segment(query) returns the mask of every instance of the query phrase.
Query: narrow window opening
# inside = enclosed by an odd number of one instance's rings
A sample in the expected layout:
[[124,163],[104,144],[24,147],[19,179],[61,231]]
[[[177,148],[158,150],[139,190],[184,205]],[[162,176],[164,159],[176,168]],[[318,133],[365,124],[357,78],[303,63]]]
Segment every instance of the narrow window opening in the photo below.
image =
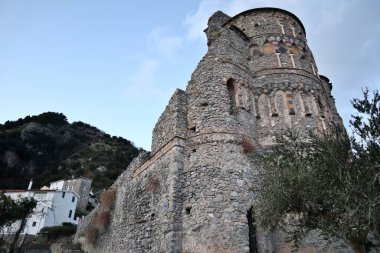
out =
[[72,200],[73,203],[75,201],[75,197],[73,195]]
[[36,222],[33,222],[32,225],[32,227],[35,227],[36,226]]
[[302,92],[301,97],[303,101],[305,112],[305,116],[310,117],[312,115],[309,104],[308,98],[306,98],[304,92],[303,94]]
[[289,111],[289,115],[295,115],[295,106],[293,94],[289,92],[287,92],[286,95],[287,102],[287,106]]
[[227,88],[229,96],[230,102],[229,114],[232,115],[236,110],[236,90],[235,84],[233,79],[229,79],[227,82]]
[[270,105],[272,113],[272,115],[271,113],[272,117],[278,117],[279,115],[276,107],[276,103],[275,99],[276,99],[275,97],[271,97],[270,100]]
[[190,215],[191,211],[191,207],[186,207],[185,210],[187,215]]
[[256,224],[253,212],[253,207],[252,207],[248,210],[247,215],[248,228],[249,238],[249,253],[255,253],[259,252],[257,250],[256,229]]
[[71,218],[72,214],[72,210],[70,210],[69,213],[68,217]]
[[62,198],[66,197],[65,196],[65,192],[62,192]]
[[282,34],[285,34],[284,25],[282,24],[278,24],[280,25]]
[[258,102],[256,97],[253,97],[252,102],[252,107],[253,107],[256,119],[260,119],[260,113],[259,113],[257,104]]
[[295,28],[293,27],[291,27],[292,32],[294,37],[296,37]]
[[276,53],[278,52],[274,53],[276,54],[277,62],[279,67],[282,67],[280,56],[280,53]]
[[293,68],[295,68],[295,66],[294,55],[292,54],[290,54],[290,56]]

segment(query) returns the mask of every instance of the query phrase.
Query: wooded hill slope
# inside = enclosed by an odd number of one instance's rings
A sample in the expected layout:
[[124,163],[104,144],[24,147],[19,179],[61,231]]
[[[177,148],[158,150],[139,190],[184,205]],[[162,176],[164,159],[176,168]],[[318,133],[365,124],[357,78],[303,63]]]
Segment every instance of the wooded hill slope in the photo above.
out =
[[119,137],[111,136],[88,124],[81,122],[68,123],[66,116],[61,113],[47,112],[36,116],[30,116],[14,121],[8,121],[0,126],[0,189],[26,189],[30,179],[34,179],[33,188],[38,188],[56,180],[82,176],[93,178],[93,190],[99,190],[108,187],[139,153],[139,149],[134,146],[130,141]]

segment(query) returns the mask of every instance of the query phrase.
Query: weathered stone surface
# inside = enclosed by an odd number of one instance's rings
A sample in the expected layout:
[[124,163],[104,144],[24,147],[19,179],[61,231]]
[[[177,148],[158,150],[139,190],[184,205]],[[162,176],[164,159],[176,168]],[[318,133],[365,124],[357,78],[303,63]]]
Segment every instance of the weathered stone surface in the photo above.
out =
[[[112,187],[117,190],[117,200],[108,228],[98,238],[90,251],[99,252],[144,252],[229,253],[260,252],[291,252],[290,246],[285,243],[281,234],[265,234],[256,230],[255,244],[249,243],[249,233],[254,227],[249,211],[255,203],[255,188],[258,184],[256,166],[249,157],[252,152],[273,143],[274,135],[291,127],[303,133],[310,130],[319,131],[327,128],[330,123],[342,124],[331,93],[331,84],[326,77],[320,76],[312,54],[307,45],[305,29],[299,19],[289,12],[273,8],[252,9],[231,18],[221,12],[217,12],[210,18],[208,27],[205,31],[208,37],[208,51],[198,65],[185,91],[177,90],[153,130],[152,153],[139,156],[117,180]],[[350,249],[322,239],[316,234],[305,239],[304,252],[350,252]],[[92,218],[91,214],[80,223],[76,238],[86,244],[83,235]]]

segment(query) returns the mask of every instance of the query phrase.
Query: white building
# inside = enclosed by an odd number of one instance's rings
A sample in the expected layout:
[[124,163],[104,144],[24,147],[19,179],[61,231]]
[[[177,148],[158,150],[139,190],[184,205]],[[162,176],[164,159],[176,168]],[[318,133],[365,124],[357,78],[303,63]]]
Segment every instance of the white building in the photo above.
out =
[[[8,196],[15,200],[25,198],[33,198],[37,201],[37,205],[33,211],[33,213],[27,220],[27,222],[22,234],[37,234],[43,227],[59,226],[63,223],[67,223],[78,224],[75,216],[75,212],[79,195],[71,191],[55,190],[5,190],[4,193]],[[19,227],[21,221],[17,221],[11,225],[3,228],[0,231],[5,234],[15,233]]]
[[50,187],[48,187],[52,190],[63,190],[72,191],[76,193],[79,197],[77,208],[80,212],[85,213],[86,213],[86,208],[89,202],[90,194],[91,189],[92,179],[84,177],[78,177],[80,178],[75,178],[67,180],[61,180],[55,181],[50,183]]

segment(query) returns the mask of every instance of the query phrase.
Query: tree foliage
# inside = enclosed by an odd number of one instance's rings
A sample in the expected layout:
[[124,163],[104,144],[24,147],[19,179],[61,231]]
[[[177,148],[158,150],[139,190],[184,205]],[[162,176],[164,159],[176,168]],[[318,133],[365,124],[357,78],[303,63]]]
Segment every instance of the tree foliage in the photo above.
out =
[[378,91],[374,91],[372,100],[365,89],[363,99],[355,99],[351,102],[358,113],[351,122],[355,135],[349,138],[343,128],[334,125],[325,133],[311,133],[304,135],[291,131],[277,138],[277,145],[270,148],[261,154],[259,159],[262,163],[262,182],[256,212],[259,223],[265,228],[274,228],[279,227],[285,229],[291,236],[296,245],[307,232],[313,229],[320,229],[326,236],[342,238],[350,243],[356,252],[368,252],[371,246],[369,235],[378,237],[380,212],[380,147],[379,143],[380,119],[380,97]]
[[5,195],[4,192],[0,192],[0,227],[4,226],[9,225],[14,222],[25,218],[30,214],[31,214],[37,203],[33,198],[24,198],[16,201]]

